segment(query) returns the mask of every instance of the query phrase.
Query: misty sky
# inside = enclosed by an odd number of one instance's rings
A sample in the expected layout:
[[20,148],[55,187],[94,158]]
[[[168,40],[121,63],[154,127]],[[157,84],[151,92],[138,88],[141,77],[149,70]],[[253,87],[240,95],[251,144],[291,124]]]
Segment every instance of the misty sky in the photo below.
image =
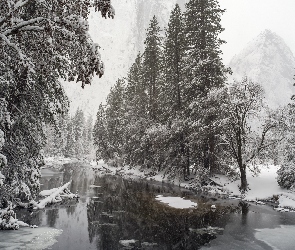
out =
[[228,64],[230,60],[234,55],[239,53],[251,40],[260,34],[263,30],[268,29],[276,33],[283,38],[294,54],[295,54],[295,0],[220,0],[221,7],[227,10],[222,19],[222,24],[225,29],[221,37],[227,41],[227,44],[222,47],[223,52],[224,63]]

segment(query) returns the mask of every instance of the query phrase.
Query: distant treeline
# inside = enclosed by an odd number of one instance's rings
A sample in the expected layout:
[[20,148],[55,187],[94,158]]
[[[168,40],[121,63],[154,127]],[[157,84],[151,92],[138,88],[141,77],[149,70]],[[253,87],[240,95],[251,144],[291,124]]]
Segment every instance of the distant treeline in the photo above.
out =
[[[227,83],[227,77],[232,71],[222,63],[220,46],[225,43],[219,36],[223,29],[220,23],[221,17],[224,11],[220,8],[217,0],[192,0],[187,3],[184,14],[177,4],[170,16],[168,26],[165,30],[165,37],[161,36],[159,25],[155,15],[151,20],[146,35],[144,52],[138,55],[130,69],[126,78],[120,79],[115,84],[107,98],[106,105],[100,105],[94,128],[94,143],[97,148],[96,157],[118,165],[140,166],[153,172],[164,171],[167,175],[188,177],[192,171],[196,171],[201,183],[208,175],[218,172],[228,172],[233,171],[232,166],[236,166],[240,172],[242,190],[247,189],[246,169],[254,159],[277,155],[277,149],[274,145],[281,136],[282,118],[266,109],[263,103],[263,89],[257,84],[246,78],[238,82]],[[254,130],[250,127],[253,119],[259,121],[260,129]]]
[[44,149],[45,155],[50,156],[80,157],[86,157],[90,155],[93,150],[93,139],[92,135],[93,127],[93,120],[91,116],[86,119],[84,114],[82,110],[78,108],[74,116],[72,117],[69,116],[65,118],[60,117],[59,122],[56,126],[46,125],[45,132],[47,140]]

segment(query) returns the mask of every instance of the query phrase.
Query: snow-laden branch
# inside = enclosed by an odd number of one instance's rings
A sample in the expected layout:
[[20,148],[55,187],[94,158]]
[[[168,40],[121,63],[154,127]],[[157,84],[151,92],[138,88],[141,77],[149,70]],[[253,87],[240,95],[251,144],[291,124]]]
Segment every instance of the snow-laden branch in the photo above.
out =
[[0,19],[0,27],[10,18],[15,11],[22,7],[26,5],[31,0],[24,0],[26,1],[21,0],[17,2],[12,10],[9,11],[4,17]]
[[0,33],[0,38],[2,38],[6,44],[15,50],[18,54],[20,59],[24,65],[26,65],[28,61],[28,58],[24,55],[20,49],[16,44],[11,42],[5,35]]
[[47,196],[47,197],[34,204],[34,208],[37,209],[43,209],[49,204],[60,202],[62,201],[62,198],[61,197],[73,198],[77,198],[79,197],[75,194],[70,193],[68,190],[68,188],[71,183],[71,181],[58,188],[56,188],[49,190],[45,190],[40,193],[41,196]]
[[38,17],[36,18],[35,18],[25,21],[20,22],[14,26],[8,29],[2,33],[2,34],[6,36],[11,34],[16,31],[24,27],[29,26],[31,25],[42,21],[46,19],[42,17]]

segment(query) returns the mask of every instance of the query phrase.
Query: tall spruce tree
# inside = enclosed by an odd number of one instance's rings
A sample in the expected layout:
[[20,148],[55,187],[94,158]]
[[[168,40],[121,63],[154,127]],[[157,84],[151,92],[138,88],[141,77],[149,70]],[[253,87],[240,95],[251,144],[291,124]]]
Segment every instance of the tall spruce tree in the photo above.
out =
[[82,109],[78,108],[72,120],[73,129],[74,133],[75,143],[75,155],[79,157],[83,156],[84,154],[84,137],[83,135],[85,123],[85,118]]
[[[184,14],[185,18],[185,36],[186,44],[185,49],[186,51],[184,59],[186,80],[185,78],[185,102],[188,109],[189,120],[191,124],[198,124],[198,126],[194,126],[193,134],[197,135],[198,140],[192,139],[190,143],[193,152],[199,151],[203,152],[201,161],[204,167],[212,173],[216,167],[215,164],[215,146],[216,130],[214,127],[215,122],[218,117],[218,112],[204,118],[204,112],[209,109],[206,97],[209,91],[215,88],[219,88],[223,86],[226,79],[226,74],[231,71],[224,66],[221,57],[221,52],[220,46],[226,42],[219,38],[220,33],[224,30],[220,24],[221,16],[224,12],[220,7],[217,0],[190,0],[186,5],[186,10]],[[193,108],[197,102],[201,112],[194,112]],[[194,160],[199,162],[199,158]]]
[[112,158],[121,158],[122,154],[122,151],[125,141],[124,133],[125,129],[125,83],[123,79],[118,79],[107,98],[106,117],[108,139],[112,150],[111,151]]
[[96,120],[93,131],[94,145],[96,149],[96,160],[98,161],[102,159],[105,161],[112,159],[112,156],[110,152],[110,143],[108,139],[106,124],[106,114],[104,105],[100,104],[96,117]]
[[145,86],[143,80],[142,55],[138,54],[134,62],[129,70],[126,80],[127,83],[125,96],[126,102],[126,110],[128,114],[129,112],[130,118],[134,117],[136,119],[142,118],[146,117],[147,113],[147,110],[148,96],[145,90]]
[[184,28],[184,19],[180,8],[177,3],[175,7],[171,13],[166,34],[164,46],[164,55],[165,69],[164,67],[165,81],[162,98],[164,99],[163,108],[167,127],[170,131],[169,148],[171,153],[169,156],[169,160],[171,167],[168,172],[172,172],[173,175],[175,171],[183,171],[183,176],[185,177],[189,175],[189,159],[187,154],[188,150],[187,145],[187,127],[184,119],[182,113],[185,108],[183,101],[184,88],[183,61],[185,49]]
[[145,40],[145,49],[143,57],[143,80],[149,96],[148,106],[150,119],[156,121],[158,117],[157,118],[158,112],[158,102],[160,79],[160,73],[162,60],[161,56],[162,52],[162,43],[160,35],[160,28],[156,16],[154,16],[151,21],[149,26],[147,30],[147,36]]
[[128,73],[126,80],[127,83],[125,95],[126,104],[126,120],[128,124],[125,129],[126,142],[124,146],[125,160],[126,164],[131,165],[143,165],[144,161],[144,150],[142,146],[142,139],[144,136],[146,128],[148,125],[148,105],[149,97],[145,87],[146,87],[143,80],[143,67],[142,56],[138,54]]
[[186,10],[184,14],[185,20],[185,31],[184,29],[186,43],[185,50],[186,50],[185,61],[186,68],[185,72],[187,77],[186,82],[186,86],[187,86],[185,95],[187,98],[190,105],[191,100],[197,100],[198,98],[206,95],[210,89],[217,87],[222,87],[226,79],[226,73],[230,71],[224,66],[221,57],[222,52],[220,46],[226,42],[219,38],[219,34],[224,30],[220,24],[221,16],[224,12],[220,7],[217,0],[190,0],[186,5]]
[[164,90],[167,101],[165,104],[167,107],[166,111],[168,116],[171,116],[171,112],[176,115],[176,112],[181,110],[182,106],[183,91],[181,86],[183,79],[183,69],[182,60],[184,56],[184,48],[185,42],[183,30],[184,30],[184,25],[182,13],[180,8],[177,3],[175,7],[171,13],[166,34],[164,46],[165,76],[165,83]]

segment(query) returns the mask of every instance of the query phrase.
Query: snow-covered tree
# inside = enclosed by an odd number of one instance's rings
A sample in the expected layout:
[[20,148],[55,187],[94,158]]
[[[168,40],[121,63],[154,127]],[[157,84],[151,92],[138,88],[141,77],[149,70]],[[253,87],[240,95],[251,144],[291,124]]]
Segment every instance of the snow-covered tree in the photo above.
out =
[[67,99],[59,81],[61,79],[70,81],[75,80],[82,83],[82,87],[90,83],[94,74],[101,76],[103,72],[103,65],[98,50],[98,45],[93,43],[88,33],[88,17],[92,6],[105,17],[114,17],[114,12],[109,0],[64,1],[54,0],[45,1],[41,0],[2,0],[0,6],[0,95],[7,103],[7,109],[12,121],[11,128],[4,131],[5,142],[2,151],[7,158],[7,164],[3,169],[6,186],[14,187],[12,192],[28,199],[33,198],[39,187],[38,180],[40,176],[40,167],[43,163],[41,151],[45,142],[45,135],[43,129],[43,123],[57,123],[57,115],[66,113],[68,105]]
[[102,159],[106,161],[107,161],[113,158],[110,152],[110,144],[108,140],[107,130],[106,119],[105,107],[101,104],[100,104],[96,117],[96,122],[95,122],[93,131],[94,145],[96,149],[96,157],[97,161]]
[[84,135],[84,152],[87,156],[88,155],[92,152],[93,148],[93,120],[91,116],[89,116],[85,124],[83,135]]
[[249,79],[245,78],[240,82],[235,82],[231,85],[222,89],[217,97],[222,100],[222,109],[224,113],[222,140],[227,144],[232,158],[234,158],[240,173],[241,183],[240,190],[245,191],[248,189],[246,173],[246,167],[251,169],[251,165],[256,158],[266,149],[278,141],[267,140],[269,138],[273,138],[274,131],[284,125],[284,121],[280,118],[272,116],[266,116],[267,110],[263,102],[263,91],[261,86],[252,82]]
[[220,46],[226,42],[219,38],[220,33],[224,30],[221,25],[221,15],[225,12],[220,7],[217,0],[190,0],[186,5],[186,10],[184,14],[185,25],[184,32],[186,44],[185,47],[185,59],[186,88],[185,96],[188,101],[195,100],[200,96],[206,95],[211,88],[223,86],[226,79],[225,73],[228,72],[223,63],[221,57],[222,52]]
[[184,56],[184,49],[185,43],[184,36],[183,32],[184,28],[183,16],[180,8],[178,4],[177,4],[171,13],[166,34],[164,46],[164,61],[165,65],[164,69],[165,79],[164,90],[167,100],[164,104],[167,108],[167,115],[171,116],[171,111],[176,115],[176,111],[180,111],[182,107],[183,89],[183,67],[182,60]]
[[156,16],[154,16],[150,22],[147,32],[145,42],[145,49],[143,55],[143,79],[145,87],[148,93],[149,98],[148,103],[148,110],[150,119],[154,120],[158,119],[159,105],[158,101],[160,84],[160,72],[162,65],[162,40],[160,36],[160,28]]
[[[206,97],[209,91],[213,88],[219,88],[223,86],[226,80],[226,74],[230,72],[224,65],[221,58],[222,53],[220,46],[226,42],[218,37],[223,30],[221,23],[221,17],[224,12],[220,7],[217,0],[190,0],[186,5],[186,10],[184,13],[184,19],[185,25],[184,32],[186,44],[185,45],[184,66],[185,77],[183,86],[184,88],[183,100],[184,104],[187,108],[185,113],[188,118],[188,122],[196,125],[197,119],[201,128],[208,128],[202,138],[199,138],[198,150],[202,151],[200,162],[203,162],[203,166],[211,171],[215,169],[215,163],[214,159],[216,142],[213,127],[215,115],[203,119],[203,112],[206,112],[205,104],[199,104],[204,107],[201,113],[194,112],[195,116],[190,113],[193,110],[189,108],[191,104],[195,104],[199,102],[206,101]],[[212,107],[206,107],[210,109]]]

